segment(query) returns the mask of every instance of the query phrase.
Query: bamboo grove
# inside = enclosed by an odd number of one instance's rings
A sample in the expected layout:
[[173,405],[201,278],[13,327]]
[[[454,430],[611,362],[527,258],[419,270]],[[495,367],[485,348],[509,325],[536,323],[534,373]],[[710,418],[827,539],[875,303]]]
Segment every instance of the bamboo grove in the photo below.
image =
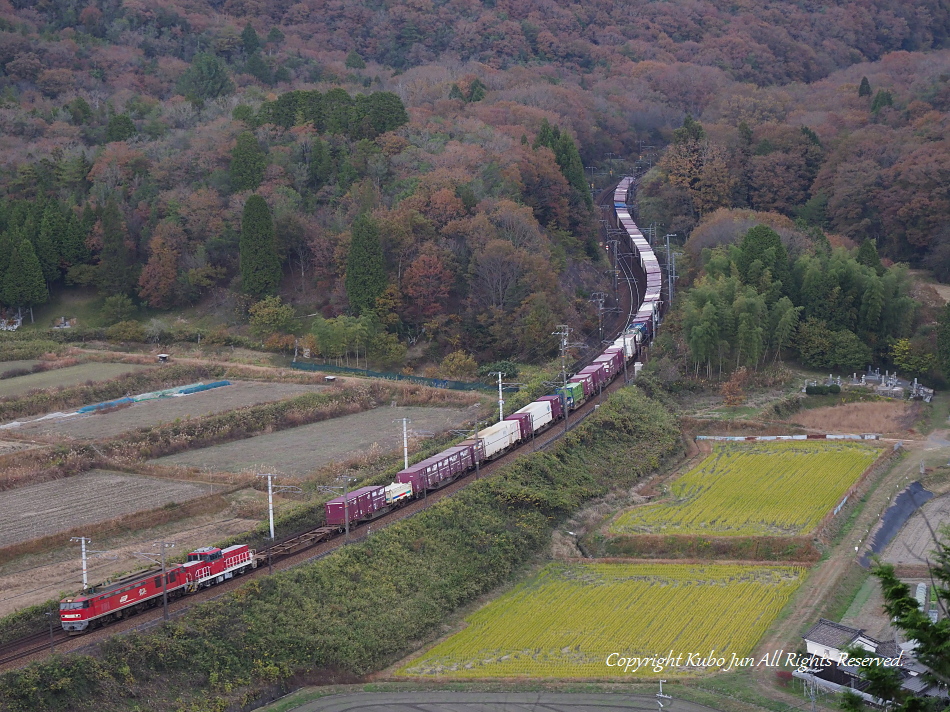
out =
[[887,352],[897,338],[910,334],[916,303],[910,298],[908,271],[899,264],[886,269],[881,263],[873,243],[867,242],[853,254],[842,248],[832,248],[824,234],[813,232],[809,245],[791,256],[778,232],[760,224],[748,230],[735,244],[702,249],[702,274],[686,295],[682,306],[683,334],[696,375],[703,369],[708,376],[742,366],[756,368],[780,358],[784,349],[792,350],[803,364],[817,368],[859,369]]

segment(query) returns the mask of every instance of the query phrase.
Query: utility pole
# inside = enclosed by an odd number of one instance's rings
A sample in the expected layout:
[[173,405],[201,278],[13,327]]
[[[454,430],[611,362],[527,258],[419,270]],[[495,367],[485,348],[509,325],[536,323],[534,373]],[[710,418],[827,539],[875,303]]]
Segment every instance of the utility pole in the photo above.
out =
[[349,482],[355,482],[357,478],[340,474],[335,480],[339,482],[343,482],[343,486],[318,486],[318,490],[334,494],[339,493],[342,489],[344,506],[345,532],[345,541],[348,542],[349,538],[350,525],[348,504]]
[[408,469],[409,465],[408,452],[408,432],[407,425],[411,422],[409,418],[403,417],[404,418],[399,418],[392,421],[393,423],[402,421],[403,443],[404,465],[404,469]]
[[101,556],[108,553],[105,551],[101,551],[88,549],[87,545],[92,543],[91,539],[84,537],[71,537],[70,542],[81,542],[82,577],[83,591],[88,590],[88,554],[96,554],[98,558],[102,558],[116,560],[118,556]]
[[488,375],[497,375],[498,379],[498,396],[499,418],[499,422],[504,419],[503,410],[504,410],[503,387],[502,377],[507,374],[504,372],[492,372]]
[[71,537],[69,541],[74,542],[79,541],[81,545],[82,575],[82,583],[84,593],[88,588],[88,583],[87,552],[86,547],[87,543],[91,543],[91,539],[84,537]]
[[279,485],[275,487],[272,480],[278,476],[275,474],[258,474],[257,477],[267,479],[268,491],[268,499],[270,538],[273,544],[275,537],[273,499],[273,494],[287,492],[302,493],[302,489],[296,486],[284,485]]
[[676,237],[676,233],[670,234],[665,234],[666,252],[667,261],[666,261],[669,303],[672,305],[673,297],[675,273],[675,255],[671,254],[670,237]]
[[560,324],[557,332],[552,332],[552,334],[560,337],[561,380],[561,388],[560,392],[562,407],[564,413],[565,433],[569,431],[568,416],[568,406],[566,398],[566,352],[568,347],[572,345],[568,342],[570,331],[570,327],[565,324]]
[[[478,457],[479,431],[480,422],[476,419],[473,430],[452,430],[451,432],[459,435],[466,436],[472,433],[475,444],[473,452],[473,458],[475,462],[475,478],[477,481],[480,477],[480,461]],[[480,404],[475,404],[476,409]]]
[[166,562],[165,550],[169,548],[174,548],[176,544],[169,542],[161,541],[154,544],[161,550],[158,552],[138,552],[133,555],[161,565],[161,572],[163,603],[163,618],[166,622],[169,620],[168,609]]
[[50,653],[55,652],[55,647],[53,625],[53,619],[55,615],[55,611],[48,611],[44,613],[47,617],[49,622],[49,635]]
[[268,498],[269,524],[271,545],[268,549],[268,563],[269,573],[273,572],[271,551],[275,542],[274,512],[273,509],[273,494],[276,493],[286,492],[303,493],[300,487],[285,485],[273,486],[273,479],[278,475],[272,474],[258,474],[257,477],[263,478],[267,478],[268,488]]
[[603,321],[604,305],[606,298],[606,294],[602,292],[595,292],[591,294],[589,302],[596,304],[598,313],[598,335],[599,340],[603,341]]

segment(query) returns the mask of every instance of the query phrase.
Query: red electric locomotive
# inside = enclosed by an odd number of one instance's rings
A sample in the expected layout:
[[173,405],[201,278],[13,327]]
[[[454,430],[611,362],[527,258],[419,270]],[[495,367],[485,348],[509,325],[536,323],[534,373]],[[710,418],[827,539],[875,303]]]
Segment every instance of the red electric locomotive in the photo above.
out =
[[164,586],[161,571],[155,570],[136,574],[80,596],[64,599],[60,605],[61,625],[69,633],[78,633],[136,613],[160,603],[164,590],[170,598],[176,598],[204,587],[219,583],[257,567],[257,558],[247,545],[241,544],[222,549],[211,547],[200,548],[190,553],[187,562],[166,568]]

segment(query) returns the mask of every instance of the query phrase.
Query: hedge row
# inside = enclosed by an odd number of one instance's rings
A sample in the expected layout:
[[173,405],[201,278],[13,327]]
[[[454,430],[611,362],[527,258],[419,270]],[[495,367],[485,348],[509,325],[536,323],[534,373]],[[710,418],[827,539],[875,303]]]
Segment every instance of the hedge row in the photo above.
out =
[[61,353],[65,347],[60,343],[49,340],[11,341],[5,337],[0,337],[0,362],[33,359],[47,353]]
[[829,386],[821,385],[807,385],[805,391],[807,395],[818,395],[839,394],[841,391],[841,387],[835,383]]
[[148,699],[148,709],[158,712],[183,709],[202,712],[251,703],[260,693],[308,669],[364,674],[390,664],[437,629],[447,615],[506,581],[549,542],[554,523],[589,499],[628,483],[680,449],[680,433],[672,416],[635,389],[625,389],[608,399],[598,411],[548,452],[521,457],[494,477],[477,482],[413,517],[400,521],[313,564],[252,581],[230,595],[199,607],[155,632],[113,638],[101,645],[98,656],[55,657],[0,677],[0,710],[128,710]]
[[812,539],[801,537],[764,536],[760,537],[723,537],[660,535],[622,535],[610,538],[603,542],[603,552],[605,556],[645,559],[680,559],[764,561],[797,562],[816,562],[821,556]]

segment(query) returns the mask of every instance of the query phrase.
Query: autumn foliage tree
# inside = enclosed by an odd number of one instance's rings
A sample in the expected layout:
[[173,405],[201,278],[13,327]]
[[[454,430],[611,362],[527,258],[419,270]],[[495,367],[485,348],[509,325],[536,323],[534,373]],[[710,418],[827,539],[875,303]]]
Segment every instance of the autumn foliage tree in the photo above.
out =
[[403,294],[409,301],[409,314],[415,321],[424,321],[444,312],[447,306],[446,301],[450,293],[454,280],[454,275],[445,265],[442,259],[436,251],[430,250],[419,255],[408,267],[403,278]]

